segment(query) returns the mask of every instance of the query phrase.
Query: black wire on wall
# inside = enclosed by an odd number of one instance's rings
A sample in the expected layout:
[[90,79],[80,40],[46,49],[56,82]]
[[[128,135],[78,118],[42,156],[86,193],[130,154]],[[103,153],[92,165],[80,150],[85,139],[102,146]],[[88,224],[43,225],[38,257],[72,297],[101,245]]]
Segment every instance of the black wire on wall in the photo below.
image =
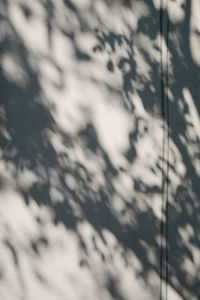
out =
[[[168,209],[169,187],[169,120],[169,103],[168,99],[169,83],[169,37],[170,23],[169,19],[170,9],[170,0],[160,0],[160,65],[161,87],[160,94],[161,92],[161,111],[163,123],[163,130],[162,153],[163,164],[162,169],[162,195],[161,216],[161,220],[160,231],[161,235],[160,256],[160,300],[167,300],[168,298],[168,237]],[[164,40],[166,41],[166,47],[165,49]],[[166,60],[166,66],[164,63]]]

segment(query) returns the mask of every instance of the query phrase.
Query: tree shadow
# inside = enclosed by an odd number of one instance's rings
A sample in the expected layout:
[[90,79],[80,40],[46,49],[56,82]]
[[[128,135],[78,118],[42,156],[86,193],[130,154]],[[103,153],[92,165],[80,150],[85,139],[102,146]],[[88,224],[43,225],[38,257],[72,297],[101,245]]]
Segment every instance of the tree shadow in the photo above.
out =
[[[79,242],[79,248],[84,258],[80,263],[82,268],[86,267],[93,270],[89,243],[91,242],[104,267],[115,261],[102,251],[97,241],[100,240],[109,250],[110,244],[105,238],[105,231],[110,233],[117,242],[116,250],[125,265],[132,266],[128,258],[130,252],[139,261],[141,268],[132,272],[149,288],[152,299],[159,298],[159,285],[161,250],[160,240],[161,216],[158,212],[162,197],[162,174],[163,166],[162,139],[163,121],[169,127],[169,168],[168,235],[165,248],[168,252],[168,286],[182,299],[198,299],[200,295],[199,282],[199,236],[197,224],[199,223],[199,142],[199,67],[192,57],[190,40],[192,11],[190,0],[185,3],[183,19],[174,21],[164,9],[163,14],[170,19],[169,42],[166,32],[163,36],[164,43],[168,45],[169,59],[169,90],[165,89],[164,96],[169,98],[169,119],[163,119],[161,98],[160,49],[159,39],[160,29],[160,12],[153,1],[141,2],[141,8],[138,1],[102,1],[102,7],[94,2],[79,7],[71,1],[66,1],[60,6],[52,1],[37,1],[42,13],[37,12],[37,7],[4,0],[1,5],[2,9],[2,36],[0,44],[1,60],[0,80],[1,84],[0,120],[1,140],[1,159],[6,171],[12,179],[12,184],[30,210],[34,202],[40,207],[48,209],[52,214],[51,222],[57,228],[61,224],[76,235]],[[108,148],[109,143],[102,138],[102,122],[98,123],[99,102],[109,109],[119,107],[122,117],[126,115],[132,123],[127,132],[128,146],[119,150]],[[45,29],[42,37],[46,40],[48,50],[42,51],[39,46],[32,45],[27,35],[22,32],[17,20],[18,14],[28,27],[37,18]],[[122,300],[131,298],[121,291],[120,280],[110,273],[104,286],[111,298]],[[35,239],[26,237],[34,253],[39,256],[43,248],[52,248],[47,236],[42,234]],[[18,253],[12,243],[4,242],[5,246],[11,253],[19,274]],[[87,222],[93,230],[92,237],[86,238],[79,228]],[[109,19],[111,11],[123,29],[117,29]],[[129,11],[136,20],[136,25],[132,24],[129,17],[125,17]],[[151,282],[152,271],[156,275],[157,289]],[[42,229],[44,220],[36,216],[35,221]],[[78,105],[77,120],[71,108]],[[62,117],[62,110],[68,108],[70,113]],[[7,184],[2,174],[1,190]],[[123,177],[126,182],[130,182],[131,187],[127,192]],[[74,81],[83,82],[78,91]],[[115,111],[110,117],[110,123],[114,124]],[[113,126],[113,133],[115,140],[118,136]],[[77,96],[84,105],[75,102]],[[33,180],[27,184],[30,172]],[[91,85],[91,95],[87,90]],[[90,97],[89,101],[81,100]]]

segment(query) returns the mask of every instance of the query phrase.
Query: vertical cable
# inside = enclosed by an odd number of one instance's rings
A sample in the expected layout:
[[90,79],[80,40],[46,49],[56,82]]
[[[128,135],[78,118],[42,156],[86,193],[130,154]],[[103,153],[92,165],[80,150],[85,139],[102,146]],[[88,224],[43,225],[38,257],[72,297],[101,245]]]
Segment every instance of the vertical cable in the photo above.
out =
[[[169,177],[169,103],[168,99],[169,93],[169,35],[169,22],[170,4],[170,0],[160,0],[160,59],[161,93],[161,105],[163,124],[162,158],[163,160],[162,171],[162,195],[161,216],[161,220],[160,231],[161,235],[160,256],[160,300],[167,300],[168,277],[168,213]],[[166,49],[164,44],[165,36],[166,38]],[[164,14],[164,10],[166,7],[166,14]],[[163,63],[166,62],[166,65]]]
[[[168,214],[169,194],[169,148],[170,134],[169,130],[170,126],[169,105],[169,42],[170,22],[170,0],[168,0],[167,3],[167,63],[166,82],[166,94],[167,114],[167,160],[166,183],[166,189],[167,187],[166,194],[166,286],[167,287],[168,287],[168,262],[169,258],[168,253],[169,255],[168,242],[168,227],[169,229],[168,222],[169,221]],[[167,294],[168,290],[166,289],[166,300],[167,298]]]

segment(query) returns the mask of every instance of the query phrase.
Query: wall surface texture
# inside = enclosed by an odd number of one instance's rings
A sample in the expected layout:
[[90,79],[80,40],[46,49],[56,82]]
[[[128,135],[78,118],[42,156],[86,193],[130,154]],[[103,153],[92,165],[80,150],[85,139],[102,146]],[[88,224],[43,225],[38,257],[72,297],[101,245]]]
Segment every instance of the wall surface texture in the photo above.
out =
[[200,300],[200,91],[200,0],[0,0],[0,300]]

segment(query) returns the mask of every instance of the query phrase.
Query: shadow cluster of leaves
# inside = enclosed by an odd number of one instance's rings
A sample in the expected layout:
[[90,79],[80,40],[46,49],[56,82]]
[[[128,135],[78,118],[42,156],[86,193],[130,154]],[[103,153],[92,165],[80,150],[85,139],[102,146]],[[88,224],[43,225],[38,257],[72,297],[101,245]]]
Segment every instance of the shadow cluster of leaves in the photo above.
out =
[[[54,118],[55,108],[53,104],[49,104],[42,86],[40,70],[33,64],[31,58],[35,58],[14,26],[9,16],[9,1],[5,0],[1,3],[2,11],[2,24],[0,46],[0,54],[2,58],[6,55],[11,55],[23,69],[26,85],[11,80],[5,73],[2,65],[0,70],[1,98],[0,106],[1,158],[9,166],[14,166],[12,176],[17,178],[17,174],[28,168],[40,179],[27,189],[22,185],[17,188],[28,207],[31,201],[35,201],[38,205],[47,207],[53,211],[53,221],[55,225],[61,223],[76,233],[79,238],[82,251],[87,255],[87,246],[78,231],[78,225],[87,220],[105,244],[102,232],[105,229],[112,233],[123,249],[123,258],[126,263],[126,253],[131,250],[143,266],[139,275],[145,282],[152,270],[159,275],[160,247],[158,240],[160,232],[160,220],[155,214],[151,204],[151,195],[156,194],[162,197],[162,187],[158,184],[150,184],[142,179],[133,178],[133,186],[138,196],[133,193],[132,199],[127,199],[118,193],[113,183],[118,176],[127,172],[115,166],[100,141],[94,125],[89,121],[74,136],[60,128]],[[170,143],[176,146],[185,169],[185,175],[179,175],[176,160],[169,164],[170,172],[179,178],[178,187],[171,191],[168,209],[168,256],[169,274],[168,283],[182,299],[198,299],[200,295],[200,287],[198,274],[191,275],[183,266],[186,259],[194,263],[193,253],[189,245],[199,249],[199,233],[198,226],[200,218],[199,190],[199,174],[193,161],[199,160],[199,150],[191,150],[199,145],[198,135],[192,139],[188,133],[188,127],[195,132],[194,124],[186,118],[190,109],[184,99],[184,90],[188,90],[194,102],[195,109],[199,113],[200,76],[199,67],[193,60],[190,47],[190,34],[191,4],[188,0],[184,9],[185,15],[181,21],[170,24],[169,49],[172,73],[169,85],[172,96],[169,103],[169,133]],[[122,83],[120,91],[114,90],[105,82],[96,82],[109,90],[111,94],[117,93],[120,97],[124,109],[134,116],[136,125],[129,135],[129,149],[123,155],[129,166],[137,160],[138,153],[136,147],[137,142],[149,133],[149,129],[142,117],[137,115],[133,95],[138,94],[146,113],[153,118],[162,118],[160,92],[160,61],[156,61],[148,50],[141,47],[140,52],[150,70],[149,79],[141,73],[135,53],[139,36],[146,37],[154,43],[160,31],[159,22],[159,11],[151,0],[146,2],[149,14],[140,16],[136,30],[127,25],[128,31],[119,33],[110,30],[95,10],[95,3],[86,8],[99,20],[99,29],[89,28],[82,12],[71,0],[65,0],[65,7],[69,14],[79,22],[81,34],[90,33],[96,42],[92,50],[93,55],[107,56],[104,68],[112,74],[120,73]],[[55,28],[61,32],[71,44],[77,63],[84,62],[86,67],[92,59],[91,54],[80,49],[76,40],[76,22],[67,28],[62,28],[56,23],[54,1],[41,1],[46,11],[45,24],[50,50],[53,46],[52,37]],[[98,157],[103,163],[101,175],[104,181],[104,185],[95,186],[93,175],[84,164],[71,159],[70,153],[74,151],[77,145],[83,148],[88,157]],[[121,219],[113,211],[110,201],[114,194],[120,197],[124,207],[119,216],[131,215],[133,220],[123,225]],[[125,300],[117,288],[116,279],[112,278],[107,282],[107,289],[114,299]],[[69,151],[57,152],[51,141],[49,132],[61,137],[62,143]],[[115,5],[132,10],[132,1],[105,1],[104,6],[110,8]],[[56,61],[48,59],[59,73],[60,79],[57,89],[63,89],[63,73]],[[42,236],[39,240],[32,242],[32,247],[37,254],[41,243],[48,248],[48,241]],[[194,234],[186,244],[180,232],[186,229],[188,225]],[[65,200],[60,202],[52,201],[51,191],[54,186]],[[31,10],[28,6],[22,4],[19,8],[29,21],[33,17]],[[152,168],[161,176],[162,164],[162,152]],[[144,245],[148,245],[156,257],[156,262],[152,262]],[[143,211],[137,203],[142,202],[144,197],[150,200]],[[17,254],[7,242],[17,266]],[[56,174],[58,185],[52,184],[52,171]],[[106,258],[96,246],[96,251],[100,254],[102,261],[106,262]],[[173,42],[173,35],[179,36],[178,44]],[[69,183],[65,178],[70,178],[76,187]],[[169,186],[173,183],[173,179],[169,178]],[[125,50],[121,56],[121,49]],[[167,45],[166,36],[164,38]]]

